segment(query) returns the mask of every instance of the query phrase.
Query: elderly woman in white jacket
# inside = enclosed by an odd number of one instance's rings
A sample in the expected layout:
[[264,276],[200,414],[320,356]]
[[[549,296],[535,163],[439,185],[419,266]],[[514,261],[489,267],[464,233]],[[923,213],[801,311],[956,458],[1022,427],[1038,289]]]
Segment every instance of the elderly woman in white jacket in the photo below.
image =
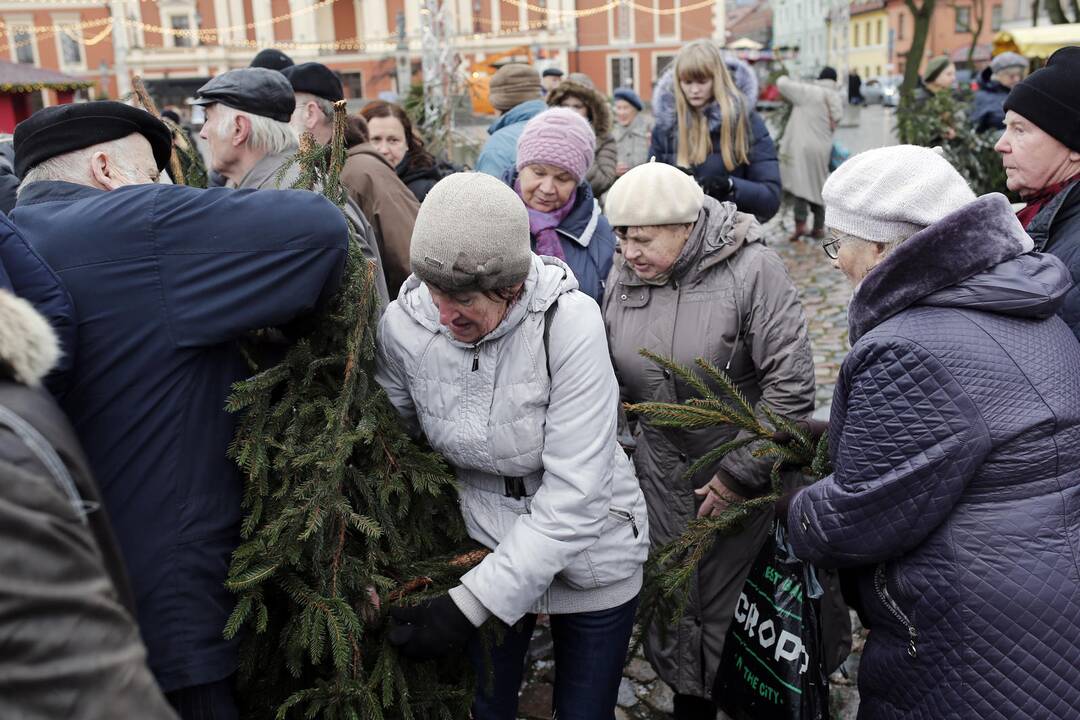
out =
[[[472,713],[476,720],[515,718],[525,656],[537,613],[550,613],[556,665],[555,710],[560,719],[611,720],[648,552],[647,512],[633,468],[616,439],[619,393],[598,305],[578,290],[575,278],[563,261],[531,254],[528,213],[513,190],[492,177],[471,173],[452,175],[436,185],[424,201],[415,224],[410,253],[413,273],[380,322],[377,379],[412,432],[421,433],[457,469],[461,508],[470,536],[494,551],[445,596],[413,608],[395,608],[391,640],[414,658],[431,658],[466,649],[479,669],[494,668],[494,684],[479,691]],[[511,627],[487,666],[473,631],[492,615]]]

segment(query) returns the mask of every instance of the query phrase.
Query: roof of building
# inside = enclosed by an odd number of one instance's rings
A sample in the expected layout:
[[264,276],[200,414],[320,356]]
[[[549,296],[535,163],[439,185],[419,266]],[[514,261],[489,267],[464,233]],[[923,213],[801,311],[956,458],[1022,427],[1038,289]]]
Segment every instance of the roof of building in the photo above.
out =
[[33,66],[28,64],[0,61],[0,92],[13,93],[35,92],[43,89],[66,90],[75,90],[93,86],[93,82],[74,77],[66,74]]
[[850,15],[853,16],[881,10],[885,9],[886,5],[885,0],[865,0],[867,1],[853,3],[850,7]]

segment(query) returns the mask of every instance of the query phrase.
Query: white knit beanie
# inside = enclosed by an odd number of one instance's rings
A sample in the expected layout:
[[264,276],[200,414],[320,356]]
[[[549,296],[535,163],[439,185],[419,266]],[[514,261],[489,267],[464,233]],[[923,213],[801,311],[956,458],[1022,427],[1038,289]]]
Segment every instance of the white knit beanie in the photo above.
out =
[[950,213],[975,200],[975,195],[962,177],[938,151],[914,145],[899,145],[865,151],[848,159],[828,178],[821,192],[825,206],[825,223],[829,227],[869,241],[888,243],[903,240],[940,220]]
[[410,262],[412,270],[420,279],[445,291],[489,290],[510,287],[526,279],[532,264],[529,212],[521,199],[506,183],[484,173],[470,172],[452,174],[436,183],[421,205],[414,224],[410,247]]
[[695,223],[704,202],[704,193],[693,177],[670,165],[652,161],[632,168],[612,184],[605,201],[604,213],[612,227],[633,227],[691,223]]

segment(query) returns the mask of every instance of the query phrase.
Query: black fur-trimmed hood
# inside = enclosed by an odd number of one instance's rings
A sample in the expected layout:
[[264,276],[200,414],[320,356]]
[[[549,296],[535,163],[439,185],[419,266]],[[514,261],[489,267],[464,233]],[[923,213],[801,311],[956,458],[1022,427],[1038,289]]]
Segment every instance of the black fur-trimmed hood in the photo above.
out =
[[0,376],[30,386],[38,386],[60,357],[59,344],[55,333],[41,314],[27,301],[17,297],[7,290],[0,289]]
[[1047,318],[1057,311],[1073,282],[1068,270],[1056,257],[1032,252],[1034,244],[1017,219],[1004,195],[993,193],[981,197],[907,239],[870,272],[856,290],[849,308],[849,333],[852,344],[874,327],[913,305],[962,308],[1030,318]]

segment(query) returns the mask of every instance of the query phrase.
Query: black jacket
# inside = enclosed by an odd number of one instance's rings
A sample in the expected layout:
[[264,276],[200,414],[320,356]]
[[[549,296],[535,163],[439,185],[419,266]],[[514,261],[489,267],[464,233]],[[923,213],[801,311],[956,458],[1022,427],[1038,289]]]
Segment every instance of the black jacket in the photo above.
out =
[[27,720],[130,718],[175,719],[146,663],[146,651],[135,622],[131,593],[118,549],[87,462],[69,423],[52,398],[37,386],[57,354],[57,341],[47,323],[28,303],[0,289],[0,573],[0,717]]
[[395,169],[397,175],[421,204],[428,193],[437,182],[448,175],[460,171],[453,166],[438,161],[433,165],[426,167],[415,167],[410,162],[410,158],[407,154]]
[[1068,293],[1058,314],[1080,340],[1080,180],[1064,190],[1039,211],[1026,229],[1035,243],[1035,249],[1049,253],[1059,258],[1070,271],[1074,285]]

